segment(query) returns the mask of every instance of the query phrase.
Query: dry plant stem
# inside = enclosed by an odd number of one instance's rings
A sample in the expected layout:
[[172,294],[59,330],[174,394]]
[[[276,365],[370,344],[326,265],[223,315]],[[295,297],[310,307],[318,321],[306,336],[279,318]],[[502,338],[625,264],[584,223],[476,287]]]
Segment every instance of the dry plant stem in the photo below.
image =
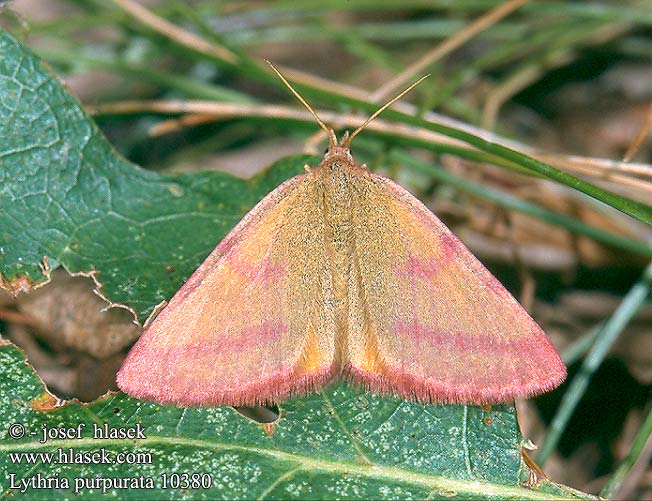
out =
[[643,124],[636,137],[624,155],[623,160],[626,162],[630,161],[632,157],[636,154],[647,134],[652,131],[652,103],[648,110],[645,122]]
[[232,52],[224,47],[209,42],[199,36],[180,28],[166,20],[154,14],[143,6],[132,0],[113,0],[115,4],[130,14],[141,22],[155,31],[163,35],[197,51],[227,62],[233,64],[237,63],[238,57]]
[[[262,117],[314,122],[313,118],[308,112],[287,106],[234,103],[220,103],[212,101],[187,101],[161,100],[159,101],[124,101],[105,105],[87,106],[87,110],[92,113],[121,114],[150,112],[161,113],[191,113],[183,118],[196,123],[202,123],[210,115],[213,121],[237,117]],[[421,128],[388,122],[378,119],[368,125],[366,129],[407,137],[417,137],[421,140],[459,146],[464,146],[462,142]],[[360,115],[334,113],[334,112],[318,110],[317,112],[324,121],[352,127],[360,126],[361,120]]]
[[482,31],[496,23],[529,1],[527,0],[510,0],[489,11],[455,34],[436,46],[419,59],[413,63],[395,77],[371,94],[370,100],[376,102],[386,98],[390,93],[394,92],[434,63],[458,48]]
[[155,137],[171,133],[187,127],[192,127],[216,121],[216,117],[214,114],[206,113],[195,113],[184,115],[178,118],[164,120],[151,127],[148,131],[150,137]]
[[548,478],[548,477],[538,464],[533,460],[525,448],[521,448],[521,453],[524,461],[526,465],[529,469],[530,473],[528,481],[528,486],[535,487],[539,485],[540,481]]
[[576,156],[574,155],[562,155],[536,152],[535,150],[527,153],[534,158],[552,165],[564,165],[569,171],[577,167],[581,168],[584,167],[607,172],[611,172],[623,174],[630,174],[641,177],[646,177],[652,179],[652,165],[639,163],[625,163],[625,161],[620,161],[609,159]]
[[289,115],[299,120],[314,121],[307,112],[286,106],[237,103],[229,103],[199,100],[127,100],[108,104],[92,105],[87,105],[86,109],[92,114],[124,114],[153,112],[158,113],[186,113],[210,115],[218,120],[227,117],[267,116],[283,118]]
[[30,317],[24,314],[10,309],[4,308],[0,308],[0,320],[31,326],[36,326],[36,322]]
[[[639,189],[643,191],[648,191],[652,188],[652,184],[648,181],[643,180],[636,177],[631,177],[624,174],[613,173],[612,171],[604,170],[598,170],[593,166],[566,163],[564,166],[565,171],[579,174],[593,179],[607,181],[619,185],[628,186]],[[541,157],[537,157],[536,155],[532,155],[533,157],[541,160]],[[547,162],[551,165],[555,164],[551,162]]]
[[[309,113],[282,105],[268,105],[233,103],[223,103],[197,100],[189,101],[162,100],[158,101],[127,101],[86,107],[92,113],[121,114],[150,112],[163,113],[189,113],[183,117],[165,121],[150,131],[153,135],[166,133],[177,128],[181,125],[193,125],[237,117],[264,117],[312,122],[313,119]],[[521,144],[518,150],[562,170],[581,173],[596,179],[621,183],[640,190],[643,195],[652,190],[652,182],[635,178],[634,174],[652,177],[652,166],[644,164],[628,164],[611,160],[577,156],[549,155],[534,152]],[[468,149],[469,146],[455,139],[417,127],[393,123],[379,119],[369,124],[368,129],[401,137],[414,138],[434,144],[449,145]],[[330,124],[341,126],[357,127],[361,121],[359,115],[334,113],[327,111],[318,111],[319,115]],[[621,172],[616,176],[613,171]]]

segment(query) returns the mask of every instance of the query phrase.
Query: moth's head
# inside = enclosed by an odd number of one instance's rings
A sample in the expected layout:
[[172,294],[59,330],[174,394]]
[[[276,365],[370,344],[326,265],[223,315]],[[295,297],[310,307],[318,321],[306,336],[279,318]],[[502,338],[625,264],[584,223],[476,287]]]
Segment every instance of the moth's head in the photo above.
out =
[[337,157],[342,157],[349,161],[353,161],[350,149],[350,139],[348,131],[344,133],[341,140],[338,139],[333,129],[328,128],[329,141],[329,145],[325,152],[324,159],[333,159]]
[[338,140],[333,130],[327,126],[305,100],[292,86],[271,62],[266,60],[270,67],[287,87],[312,115],[321,128],[329,135],[329,146],[325,153],[325,159],[333,159],[336,157],[342,157],[352,161],[352,158],[349,147],[352,140],[357,134],[364,130],[367,125],[386,109],[425,79],[428,75],[421,78],[377,110],[368,118],[352,133],[345,132],[341,140]]

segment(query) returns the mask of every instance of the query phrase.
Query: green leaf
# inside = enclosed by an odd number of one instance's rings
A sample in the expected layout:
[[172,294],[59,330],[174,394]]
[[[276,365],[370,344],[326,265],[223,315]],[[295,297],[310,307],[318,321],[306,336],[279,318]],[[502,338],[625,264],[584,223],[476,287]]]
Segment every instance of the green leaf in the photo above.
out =
[[105,139],[77,102],[39,60],[5,33],[0,33],[0,156],[0,274],[7,287],[28,287],[48,280],[41,267],[45,257],[52,270],[60,265],[70,272],[95,272],[103,293],[111,302],[129,305],[144,319],[160,301],[168,300],[221,239],[258,200],[287,178],[300,172],[310,157],[300,156],[282,160],[258,176],[247,181],[219,171],[170,176],[148,172],[122,159]]
[[[81,489],[85,499],[102,497],[102,483],[110,496],[127,499],[178,498],[270,499],[347,498],[351,499],[462,498],[510,498],[531,499],[581,497],[588,496],[541,479],[536,490],[522,486],[531,474],[521,457],[521,437],[513,407],[427,406],[370,395],[346,386],[333,386],[326,391],[284,403],[273,434],[229,408],[177,408],[142,402],[116,393],[89,404],[71,402],[58,407],[17,348],[0,343],[0,496],[11,496],[24,479],[31,498],[74,497],[75,479],[94,480],[96,487]],[[198,173],[171,177],[148,172],[121,159],[71,97],[42,63],[7,34],[0,33],[0,200],[0,270],[5,287],[29,287],[47,280],[46,255],[50,268],[61,266],[72,272],[93,272],[110,301],[127,304],[143,317],[162,299],[167,299],[236,222],[260,197],[315,158],[300,155],[277,163],[265,173],[247,182],[223,173]],[[93,438],[93,426],[106,426],[126,430],[141,425],[146,438]],[[113,461],[118,453],[135,453],[130,464],[94,464],[87,461],[103,453]],[[40,443],[42,430],[69,430],[69,437]],[[128,477],[126,489],[108,483]],[[76,461],[61,461],[76,452],[83,453]],[[26,453],[53,453],[54,462],[47,462],[48,456]],[[48,482],[52,489],[31,488]],[[193,482],[209,481],[204,490]],[[14,435],[24,429],[24,437]]]
[[[71,498],[77,481],[84,496],[97,497],[110,482],[109,495],[123,499],[336,499],[469,499],[551,499],[588,498],[582,493],[545,481],[535,490],[520,485],[529,473],[520,455],[521,439],[513,406],[476,407],[472,406],[425,406],[396,399],[373,396],[342,385],[299,399],[294,399],[280,406],[281,416],[270,435],[261,426],[229,408],[178,408],[146,403],[121,395],[109,395],[91,404],[70,403],[56,408],[33,370],[24,361],[22,353],[11,345],[0,347],[0,496],[10,496],[11,481],[15,487],[37,476],[56,480],[55,489],[28,489],[30,499],[51,499],[55,492],[64,498]],[[66,464],[60,459],[104,450],[109,461],[120,461],[118,454],[131,454],[132,464]],[[105,426],[116,429],[135,429],[138,424],[145,438],[127,439],[94,438],[96,427],[103,431]],[[43,441],[43,430],[70,429],[69,438]],[[172,482],[184,481],[189,473],[189,488],[164,487],[165,474]],[[118,482],[132,482],[149,488],[120,488]],[[83,479],[97,479],[93,490],[87,489]],[[205,481],[205,488],[193,483]]]

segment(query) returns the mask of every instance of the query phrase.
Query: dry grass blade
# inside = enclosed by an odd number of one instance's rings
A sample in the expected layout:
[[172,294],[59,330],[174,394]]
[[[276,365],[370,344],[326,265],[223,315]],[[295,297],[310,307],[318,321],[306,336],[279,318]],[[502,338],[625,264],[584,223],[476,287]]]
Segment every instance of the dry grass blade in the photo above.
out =
[[395,77],[371,94],[370,100],[376,102],[388,97],[388,95],[400,87],[440,59],[454,51],[482,31],[493,25],[529,1],[530,0],[509,0],[484,14],[466,27],[436,46],[419,59],[410,65]]
[[652,103],[648,110],[646,119],[640,129],[638,134],[624,155],[623,160],[626,162],[630,161],[639,149],[645,138],[652,130]]
[[113,0],[115,4],[149,27],[169,38],[177,41],[183,45],[205,54],[233,64],[237,63],[238,57],[232,52],[226,48],[207,41],[201,37],[185,30],[156,15],[146,8],[132,0]]

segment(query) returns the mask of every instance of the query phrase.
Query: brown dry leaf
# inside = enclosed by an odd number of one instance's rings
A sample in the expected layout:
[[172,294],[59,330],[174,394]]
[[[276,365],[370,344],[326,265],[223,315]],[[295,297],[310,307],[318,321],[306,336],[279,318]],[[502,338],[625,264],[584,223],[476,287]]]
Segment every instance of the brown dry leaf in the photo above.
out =
[[43,380],[54,393],[65,398],[75,397],[83,401],[91,401],[111,389],[115,389],[115,374],[125,357],[121,350],[138,337],[142,329],[133,322],[133,316],[129,311],[119,308],[106,309],[107,303],[93,292],[94,284],[90,278],[72,276],[60,269],[52,273],[52,282],[14,300],[8,295],[0,293],[3,317],[7,325],[7,338],[24,350],[29,360]]
[[94,286],[92,280],[82,277],[74,277],[62,270],[58,270],[52,274],[51,283],[17,299],[18,310],[31,319],[38,332],[38,336],[57,351],[73,349],[87,353],[98,359],[107,358],[117,353],[136,339],[141,332],[141,328],[133,323],[133,316],[129,311],[119,308],[105,309],[108,304],[93,292]]

